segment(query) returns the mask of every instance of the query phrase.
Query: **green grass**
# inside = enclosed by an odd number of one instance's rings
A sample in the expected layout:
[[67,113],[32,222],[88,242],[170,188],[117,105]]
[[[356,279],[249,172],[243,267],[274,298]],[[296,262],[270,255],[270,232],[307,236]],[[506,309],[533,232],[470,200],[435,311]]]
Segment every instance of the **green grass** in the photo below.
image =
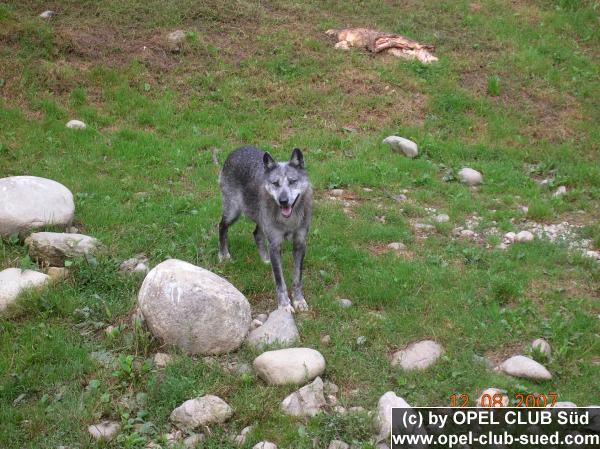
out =
[[[285,448],[325,447],[335,437],[370,449],[371,421],[365,416],[324,415],[306,421],[283,417],[278,404],[294,387],[268,387],[253,375],[233,375],[222,367],[229,359],[250,363],[256,354],[246,348],[211,362],[164,348],[131,319],[140,282],[117,274],[120,261],[144,251],[154,264],[174,256],[222,274],[248,297],[256,314],[276,306],[269,268],[260,263],[248,222],[240,222],[230,231],[233,262],[219,266],[216,255],[220,202],[211,148],[219,148],[219,160],[239,144],[252,143],[286,159],[294,146],[302,148],[317,197],[305,270],[305,294],[313,311],[297,318],[303,345],[321,350],[327,361],[326,378],[339,385],[341,405],[374,409],[380,395],[391,389],[414,405],[448,405],[452,393],[468,393],[472,399],[490,385],[514,392],[557,392],[560,399],[586,405],[600,402],[598,264],[560,246],[540,240],[498,251],[493,237],[481,244],[453,237],[452,229],[476,214],[503,232],[519,231],[523,218],[551,224],[566,221],[583,225],[581,236],[600,249],[599,43],[598,13],[595,1],[482,2],[477,12],[468,1],[395,5],[378,2],[114,1],[60,1],[43,6],[60,13],[48,23],[38,20],[39,4],[29,1],[0,5],[0,176],[28,174],[56,179],[76,194],[76,226],[106,243],[107,251],[94,265],[77,261],[71,279],[42,293],[26,295],[11,313],[0,318],[0,448],[97,447],[85,432],[88,425],[106,417],[123,423],[121,438],[105,447],[140,448],[169,432],[168,413],[183,401],[200,394],[218,394],[235,408],[231,423],[215,428],[202,447],[229,447],[227,435],[253,423],[257,426],[246,447],[266,438]],[[323,31],[352,24],[397,32],[435,45],[439,62],[431,66],[357,51],[336,51]],[[496,374],[473,360],[482,354],[495,360],[524,351],[539,336],[551,342],[554,357],[544,362],[554,376],[551,381],[536,383]],[[387,355],[411,342],[432,337],[447,349],[441,361],[424,373],[404,373],[391,367]],[[392,133],[418,141],[420,157],[411,161],[391,152],[380,141]],[[16,241],[0,242],[0,268],[30,265],[25,249]],[[411,223],[428,221],[426,206],[451,215],[450,224],[437,225],[425,240],[416,236]],[[483,172],[484,184],[475,191],[443,177],[467,165]],[[325,193],[326,188],[345,188],[357,198],[350,217]],[[188,33],[182,52],[175,55],[161,48],[165,34],[180,27]],[[147,362],[159,350],[175,353],[175,363],[162,371],[152,370]],[[375,250],[393,241],[404,241],[409,252],[401,257]],[[115,366],[104,367],[89,356],[107,350],[114,356]],[[88,129],[76,133],[63,125],[72,117],[86,121]],[[340,310],[333,301],[344,296],[353,300],[353,308]],[[564,198],[551,197],[558,184],[569,187]],[[397,203],[392,199],[407,188],[408,202]],[[538,186],[536,179],[553,178],[552,188]],[[110,324],[118,328],[110,337],[102,330]],[[329,347],[319,341],[324,334],[332,335]],[[366,345],[355,345],[360,335],[367,337]],[[290,256],[286,253],[286,273],[290,273]],[[528,205],[527,216],[518,207]]]

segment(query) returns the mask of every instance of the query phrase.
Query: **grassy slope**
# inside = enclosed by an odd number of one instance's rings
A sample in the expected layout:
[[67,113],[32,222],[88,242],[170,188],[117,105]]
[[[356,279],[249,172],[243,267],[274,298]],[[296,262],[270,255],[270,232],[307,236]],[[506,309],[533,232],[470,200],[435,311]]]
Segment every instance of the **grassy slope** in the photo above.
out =
[[[156,263],[173,256],[206,267],[226,277],[251,299],[254,311],[268,311],[274,304],[269,268],[260,264],[246,223],[236,225],[230,238],[234,262],[220,267],[215,260],[219,198],[210,148],[221,148],[220,158],[240,143],[254,143],[284,159],[295,145],[303,149],[318,196],[305,276],[306,296],[314,308],[298,320],[303,344],[323,351],[328,364],[326,377],[341,386],[341,404],[373,408],[380,395],[391,388],[415,405],[445,405],[454,391],[475,395],[489,385],[515,391],[558,392],[560,398],[584,405],[600,401],[599,324],[598,264],[542,241],[500,252],[451,238],[451,226],[440,226],[427,240],[415,237],[408,221],[426,216],[423,207],[436,207],[458,226],[475,213],[507,232],[523,217],[517,206],[529,205],[531,218],[544,222],[570,221],[588,225],[584,231],[599,245],[600,176],[599,153],[598,6],[596,2],[484,2],[479,10],[468,2],[386,2],[201,2],[181,0],[175,2],[53,1],[43,5],[61,13],[50,22],[40,23],[37,1],[0,4],[0,176],[31,174],[57,179],[76,193],[78,227],[106,243],[111,257],[101,258],[97,267],[77,265],[73,280],[25,300],[11,316],[0,320],[0,447],[92,447],[85,427],[101,417],[152,422],[149,439],[166,432],[168,413],[186,398],[205,393],[221,394],[237,411],[227,430],[259,424],[248,446],[265,437],[284,447],[311,447],[315,436],[324,448],[332,437],[367,442],[370,431],[367,418],[322,416],[301,424],[281,416],[277,405],[292,388],[268,388],[252,376],[234,376],[212,364],[182,356],[163,373],[148,371],[141,363],[160,346],[129,320],[139,282],[117,276],[118,261],[143,251]],[[435,44],[440,63],[430,66],[354,51],[336,51],[323,35],[326,28],[369,25]],[[554,380],[538,384],[497,375],[472,361],[475,354],[497,358],[517,352],[538,335],[549,339],[555,355],[547,364]],[[425,336],[437,339],[448,350],[442,361],[424,373],[406,375],[389,367],[388,353]],[[456,170],[466,164],[484,172],[485,183],[477,192],[442,180],[445,166]],[[379,143],[390,133],[417,139],[423,156],[413,161],[401,158]],[[333,186],[350,190],[358,199],[352,220],[322,193]],[[162,36],[177,27],[192,31],[182,55],[163,51]],[[536,177],[553,176],[570,191],[558,200],[535,183],[525,164],[536,164]],[[123,360],[116,377],[87,356],[100,349],[135,358]],[[0,245],[0,267],[28,265],[23,247],[5,242]],[[370,248],[396,240],[407,242],[411,258],[374,254]],[[119,446],[142,447],[145,441],[128,425]],[[92,329],[95,321],[122,326],[113,338]],[[73,132],[63,127],[69,118],[80,118],[90,125],[87,131]],[[127,406],[118,399],[143,392],[149,396],[145,403]],[[389,197],[407,188],[410,204],[400,206]],[[206,447],[223,447],[224,433],[217,428]],[[339,297],[353,298],[354,308],[339,310],[332,302]],[[224,358],[252,361],[253,353],[244,350]],[[327,348],[319,340],[326,333],[333,339]],[[366,335],[367,344],[357,348],[355,339]],[[27,395],[15,408],[11,404],[22,392]],[[494,76],[500,79],[499,96],[495,94]],[[345,133],[343,126],[356,127],[357,133]]]

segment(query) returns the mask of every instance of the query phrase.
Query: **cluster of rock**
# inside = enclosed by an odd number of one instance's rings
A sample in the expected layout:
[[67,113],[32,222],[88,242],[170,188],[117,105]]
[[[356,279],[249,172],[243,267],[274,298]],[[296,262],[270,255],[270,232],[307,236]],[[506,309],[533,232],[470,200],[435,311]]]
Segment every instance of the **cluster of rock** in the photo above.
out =
[[31,176],[15,176],[0,179],[0,238],[21,238],[30,233],[32,233],[23,241],[28,248],[30,258],[46,269],[48,274],[44,274],[33,270],[23,270],[9,267],[0,273],[0,311],[4,310],[20,296],[25,290],[42,288],[48,284],[50,280],[59,280],[66,277],[67,271],[64,267],[66,260],[91,255],[100,248],[100,243],[94,238],[75,233],[47,232],[30,232],[49,226],[66,229],[70,227],[74,216],[75,208],[72,192],[64,186],[53,180]]

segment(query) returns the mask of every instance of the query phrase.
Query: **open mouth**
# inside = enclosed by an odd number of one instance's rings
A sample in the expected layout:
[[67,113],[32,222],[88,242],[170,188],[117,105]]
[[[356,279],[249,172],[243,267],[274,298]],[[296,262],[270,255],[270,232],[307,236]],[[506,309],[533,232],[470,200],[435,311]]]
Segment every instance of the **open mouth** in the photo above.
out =
[[291,215],[293,210],[293,206],[292,205],[288,205],[286,206],[282,206],[280,207],[282,215],[286,218],[289,218]]

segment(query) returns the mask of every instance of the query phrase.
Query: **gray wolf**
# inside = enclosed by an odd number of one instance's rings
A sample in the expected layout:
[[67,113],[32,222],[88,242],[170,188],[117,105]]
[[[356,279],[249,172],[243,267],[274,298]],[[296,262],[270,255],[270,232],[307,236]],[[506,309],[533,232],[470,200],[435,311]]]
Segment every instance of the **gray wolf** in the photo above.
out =
[[[225,161],[219,179],[222,201],[222,216],[219,226],[219,261],[230,259],[227,238],[228,228],[243,214],[256,224],[253,235],[262,261],[271,264],[279,308],[285,308],[291,312],[295,310],[304,311],[308,309],[301,287],[303,263],[306,250],[306,240],[310,225],[312,212],[312,188],[306,171],[302,151],[295,148],[288,162],[276,162],[271,155],[251,146],[244,146],[232,152]],[[284,240],[291,240],[293,247],[292,303],[289,297],[282,270],[281,248]]]

